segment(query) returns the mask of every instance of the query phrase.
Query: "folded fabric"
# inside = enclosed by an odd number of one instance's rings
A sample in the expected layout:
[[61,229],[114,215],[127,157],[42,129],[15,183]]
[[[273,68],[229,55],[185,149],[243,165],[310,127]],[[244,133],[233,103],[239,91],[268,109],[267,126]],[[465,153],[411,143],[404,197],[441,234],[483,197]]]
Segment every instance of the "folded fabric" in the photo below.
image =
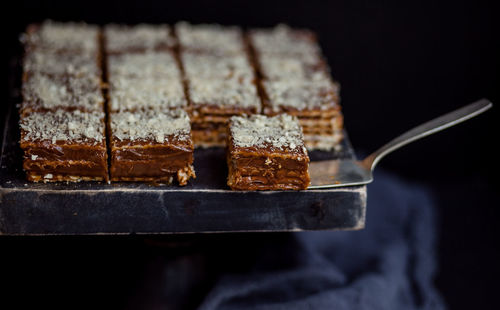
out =
[[283,244],[272,243],[259,247],[254,266],[246,273],[222,274],[200,306],[199,310],[222,309],[284,309],[288,310],[299,309],[440,309],[445,307],[443,300],[432,282],[436,271],[436,222],[433,201],[428,189],[419,184],[411,184],[383,171],[376,171],[375,182],[368,186],[368,199],[366,229],[359,231],[331,232],[295,232]]

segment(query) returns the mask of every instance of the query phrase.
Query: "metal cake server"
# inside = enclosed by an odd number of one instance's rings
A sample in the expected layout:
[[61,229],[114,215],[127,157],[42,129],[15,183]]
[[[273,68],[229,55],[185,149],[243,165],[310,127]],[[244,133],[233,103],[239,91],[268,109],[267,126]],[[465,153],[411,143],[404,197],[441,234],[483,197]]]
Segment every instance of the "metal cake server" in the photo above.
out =
[[482,99],[473,103],[429,121],[408,131],[394,139],[361,161],[351,160],[331,160],[311,162],[309,167],[309,171],[311,179],[311,184],[307,189],[318,189],[362,185],[367,184],[373,181],[373,171],[378,162],[386,155],[403,146],[422,138],[450,127],[476,116],[486,111],[492,107],[492,103],[486,99]]

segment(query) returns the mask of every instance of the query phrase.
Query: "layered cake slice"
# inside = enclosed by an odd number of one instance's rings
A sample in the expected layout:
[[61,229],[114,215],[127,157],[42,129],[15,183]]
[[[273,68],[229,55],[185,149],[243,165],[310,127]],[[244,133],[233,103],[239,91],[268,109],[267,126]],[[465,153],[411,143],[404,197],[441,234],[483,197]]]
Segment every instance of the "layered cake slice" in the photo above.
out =
[[116,112],[110,113],[109,120],[110,138],[109,142],[111,154],[111,165],[110,172],[112,181],[146,181],[171,184],[176,179],[180,185],[186,185],[188,180],[195,177],[193,166],[193,154],[194,148],[191,136],[189,116],[182,109],[174,110],[162,109],[164,110],[151,110],[131,112]]
[[20,123],[21,135],[20,145],[24,152],[23,166],[29,181],[39,182],[66,181],[108,181],[104,113],[96,111],[84,113],[78,110],[73,111],[57,110],[58,111],[37,112],[21,115]]
[[229,126],[227,160],[229,173],[227,185],[234,190],[304,190],[310,185],[310,179],[308,171],[309,159],[304,143],[301,126],[295,117],[285,114],[272,117],[260,115],[253,115],[249,117],[232,117]]

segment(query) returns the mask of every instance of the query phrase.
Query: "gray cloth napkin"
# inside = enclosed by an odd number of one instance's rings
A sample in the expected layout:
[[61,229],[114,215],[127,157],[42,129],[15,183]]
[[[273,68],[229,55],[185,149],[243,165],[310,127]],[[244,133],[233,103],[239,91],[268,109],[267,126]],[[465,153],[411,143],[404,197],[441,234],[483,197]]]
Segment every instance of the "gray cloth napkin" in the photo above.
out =
[[306,232],[294,233],[291,241],[279,246],[273,244],[268,247],[264,246],[258,254],[255,264],[248,273],[228,274],[221,275],[216,284],[200,305],[199,310],[260,309],[409,309],[441,309],[446,307],[433,282],[433,278],[436,271],[436,227],[435,210],[432,198],[428,190],[420,184],[411,184],[383,171],[378,171],[375,176],[375,182],[369,185],[366,228],[360,231],[332,232]]

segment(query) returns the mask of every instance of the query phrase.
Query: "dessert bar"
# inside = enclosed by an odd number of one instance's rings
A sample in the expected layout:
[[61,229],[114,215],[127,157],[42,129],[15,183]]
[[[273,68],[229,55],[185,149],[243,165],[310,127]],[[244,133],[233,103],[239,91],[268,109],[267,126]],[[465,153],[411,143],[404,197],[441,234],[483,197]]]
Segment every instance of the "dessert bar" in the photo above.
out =
[[188,180],[195,177],[193,166],[193,154],[194,148],[191,136],[189,118],[186,112],[180,109],[176,110],[163,109],[131,112],[118,112],[110,113],[109,121],[110,137],[111,165],[110,172],[112,181],[146,181],[171,184],[175,178],[181,185],[186,185]]
[[301,126],[295,117],[285,114],[281,114],[273,117],[269,117],[261,115],[253,115],[249,117],[232,117],[229,126],[227,159],[229,172],[227,184],[234,190],[304,190],[310,185],[310,179],[308,171],[309,161],[308,153],[304,144]]
[[96,111],[84,113],[78,110],[73,111],[57,110],[58,111],[37,112],[21,115],[20,123],[21,133],[20,145],[24,152],[23,166],[28,180],[36,182],[69,181],[75,182],[84,180],[107,181],[108,177],[107,166],[107,152],[106,147],[104,113]]
[[248,35],[248,39],[260,79],[259,85],[263,101],[263,113],[267,115],[275,115],[281,113],[286,113],[297,116],[303,128],[305,142],[308,149],[330,150],[339,146],[343,136],[343,119],[339,103],[339,85],[331,80],[328,66],[322,55],[315,36],[312,32],[305,30],[294,30],[282,24],[272,29],[261,29],[251,30]]

